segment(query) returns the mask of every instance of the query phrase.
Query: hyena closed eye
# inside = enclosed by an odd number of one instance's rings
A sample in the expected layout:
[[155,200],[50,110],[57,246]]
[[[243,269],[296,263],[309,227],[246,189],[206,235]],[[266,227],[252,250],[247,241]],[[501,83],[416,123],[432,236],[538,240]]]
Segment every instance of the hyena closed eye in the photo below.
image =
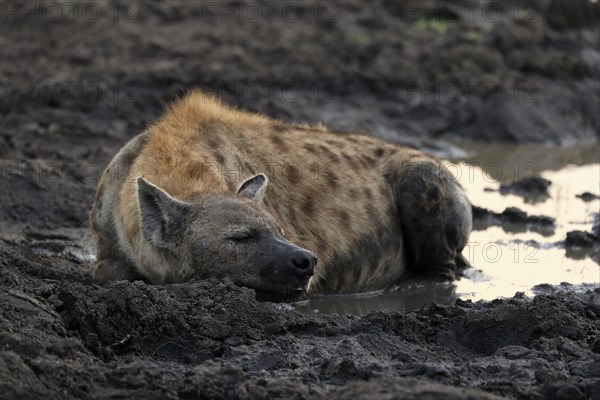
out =
[[[453,279],[458,264],[465,264],[461,254],[472,227],[471,207],[462,189],[438,160],[412,149],[399,147],[368,136],[330,132],[322,128],[285,125],[262,116],[236,110],[196,91],[180,100],[153,126],[133,139],[114,157],[101,178],[91,216],[92,227],[97,245],[97,260],[92,274],[97,281],[142,279],[155,284],[186,281],[196,277],[228,277],[238,284],[254,288],[259,292],[291,297],[303,292],[346,293],[380,289],[395,283],[408,274]],[[276,174],[272,170],[273,164],[286,166]]]

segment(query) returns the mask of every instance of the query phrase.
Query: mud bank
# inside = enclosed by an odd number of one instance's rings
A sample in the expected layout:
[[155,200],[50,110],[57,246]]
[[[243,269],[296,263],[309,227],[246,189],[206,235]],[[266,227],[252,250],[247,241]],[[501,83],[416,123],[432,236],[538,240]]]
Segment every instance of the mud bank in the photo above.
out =
[[[441,150],[431,139],[464,138],[489,141],[573,143],[598,141],[600,129],[599,35],[600,5],[586,0],[570,1],[567,8],[562,0],[514,1],[373,1],[275,2],[250,0],[222,2],[161,1],[157,2],[91,2],[92,6],[70,2],[61,9],[60,2],[36,1],[7,5],[2,24],[2,106],[5,150],[32,140],[47,142],[42,153],[49,158],[61,157],[60,143],[45,140],[49,133],[73,140],[82,154],[97,145],[108,133],[116,147],[157,116],[164,105],[192,86],[201,86],[244,108],[261,111],[280,119],[302,123],[323,122],[333,128],[373,133],[394,141]],[[26,156],[33,149],[20,149]]]
[[1,325],[0,390],[4,398],[172,398],[257,399],[261,398],[334,399],[355,398],[386,399],[403,393],[407,398],[449,399],[472,399],[501,397],[562,399],[597,398],[600,394],[600,290],[583,294],[566,293],[529,299],[521,296],[487,303],[457,302],[456,306],[432,306],[412,313],[376,312],[362,317],[346,316],[304,315],[277,304],[256,302],[253,291],[226,282],[200,281],[182,285],[152,286],[139,282],[98,286],[89,282],[86,267],[71,259],[33,255],[28,247],[2,240],[0,244]]

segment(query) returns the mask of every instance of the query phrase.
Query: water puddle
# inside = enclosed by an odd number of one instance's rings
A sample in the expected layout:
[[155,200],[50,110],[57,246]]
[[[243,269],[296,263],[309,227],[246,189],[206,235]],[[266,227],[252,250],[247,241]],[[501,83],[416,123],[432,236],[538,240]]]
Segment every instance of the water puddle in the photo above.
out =
[[[555,218],[555,227],[550,227],[519,223],[496,225],[476,224],[463,254],[475,267],[466,271],[464,276],[453,284],[435,284],[420,282],[406,282],[386,291],[357,295],[335,296],[319,296],[293,305],[296,309],[303,312],[362,314],[375,310],[392,310],[406,312],[434,302],[450,306],[456,299],[489,300],[501,297],[511,297],[518,291],[530,296],[547,292],[554,287],[575,291],[600,287],[600,249],[565,249],[564,242],[567,232],[575,230],[590,232],[600,210],[600,200],[584,201],[576,196],[586,192],[600,195],[600,145],[578,146],[564,149],[540,146],[463,144],[472,156],[448,162],[449,167],[466,190],[472,203],[499,214],[509,207],[516,207],[530,215],[543,215]],[[531,195],[499,194],[500,184],[525,178],[536,174],[552,182],[548,197]]]

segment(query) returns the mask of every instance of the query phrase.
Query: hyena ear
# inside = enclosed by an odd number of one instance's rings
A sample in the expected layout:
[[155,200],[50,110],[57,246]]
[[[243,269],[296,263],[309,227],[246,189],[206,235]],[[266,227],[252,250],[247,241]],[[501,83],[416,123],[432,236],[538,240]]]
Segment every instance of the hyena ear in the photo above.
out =
[[247,180],[242,184],[238,190],[238,194],[243,196],[254,200],[259,203],[263,201],[265,193],[268,183],[268,178],[263,174],[259,174]]
[[139,177],[137,181],[138,200],[141,226],[144,237],[151,243],[158,247],[174,250],[181,241],[180,235],[188,209],[188,205],[173,198],[160,188],[146,181],[143,177]]

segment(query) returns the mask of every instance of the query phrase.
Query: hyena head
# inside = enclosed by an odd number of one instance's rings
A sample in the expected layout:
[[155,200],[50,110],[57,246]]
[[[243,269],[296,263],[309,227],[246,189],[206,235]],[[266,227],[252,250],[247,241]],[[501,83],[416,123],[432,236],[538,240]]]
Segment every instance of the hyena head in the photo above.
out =
[[204,278],[213,277],[220,278],[229,277],[237,284],[253,288],[265,298],[282,298],[293,297],[305,291],[317,260],[311,252],[295,245],[285,239],[281,229],[263,205],[263,199],[268,181],[265,175],[259,174],[244,182],[236,194],[202,195],[190,202],[183,202],[175,199],[161,189],[140,177],[137,182],[141,226],[144,237],[155,246],[171,253],[183,265],[190,265],[198,277]]

